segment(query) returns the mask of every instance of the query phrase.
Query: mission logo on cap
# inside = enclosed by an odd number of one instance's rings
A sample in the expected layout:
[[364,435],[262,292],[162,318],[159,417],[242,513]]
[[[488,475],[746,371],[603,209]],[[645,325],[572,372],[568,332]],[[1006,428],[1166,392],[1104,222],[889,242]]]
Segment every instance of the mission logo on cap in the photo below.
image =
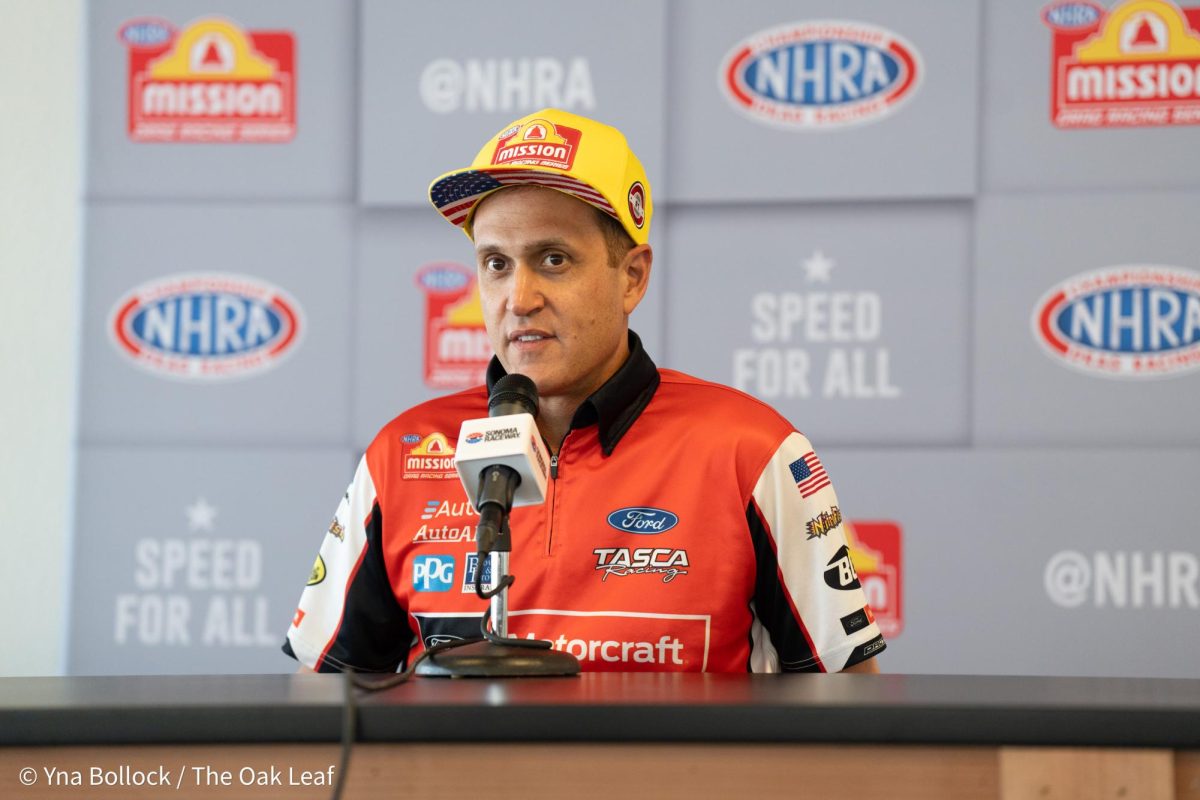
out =
[[473,214],[480,200],[503,187],[533,184],[564,192],[595,207],[617,220],[638,245],[647,242],[652,208],[649,181],[641,164],[619,129],[557,109],[546,108],[512,123],[485,144],[468,168],[456,170],[434,180],[429,187],[430,200],[441,214],[471,237]]

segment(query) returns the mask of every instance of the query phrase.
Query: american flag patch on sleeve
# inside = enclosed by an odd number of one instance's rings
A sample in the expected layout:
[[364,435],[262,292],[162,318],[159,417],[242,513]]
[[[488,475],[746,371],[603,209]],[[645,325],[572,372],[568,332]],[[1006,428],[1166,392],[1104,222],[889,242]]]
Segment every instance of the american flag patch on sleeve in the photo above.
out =
[[823,488],[830,485],[831,481],[815,452],[811,451],[801,458],[789,463],[790,470],[800,492],[802,498],[808,498]]

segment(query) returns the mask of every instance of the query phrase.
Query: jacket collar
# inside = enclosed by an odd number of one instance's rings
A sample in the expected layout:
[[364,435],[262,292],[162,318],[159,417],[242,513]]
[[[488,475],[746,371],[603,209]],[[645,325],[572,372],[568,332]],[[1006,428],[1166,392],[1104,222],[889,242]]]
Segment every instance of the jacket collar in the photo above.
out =
[[[646,353],[637,334],[630,330],[628,336],[630,353],[623,365],[600,387],[579,406],[571,422],[571,429],[583,428],[598,423],[599,439],[605,456],[610,456],[617,444],[649,403],[659,385],[660,379],[657,367]],[[487,368],[486,380],[489,396],[495,383],[507,373],[494,355]]]

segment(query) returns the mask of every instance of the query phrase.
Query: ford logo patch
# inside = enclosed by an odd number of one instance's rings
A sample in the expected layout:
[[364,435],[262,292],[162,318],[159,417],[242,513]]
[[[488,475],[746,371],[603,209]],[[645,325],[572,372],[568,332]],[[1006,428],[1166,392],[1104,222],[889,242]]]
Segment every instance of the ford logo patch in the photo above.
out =
[[675,527],[679,521],[679,516],[669,511],[648,507],[627,507],[612,512],[607,516],[607,521],[610,526],[618,530],[629,533],[650,535],[662,533]]

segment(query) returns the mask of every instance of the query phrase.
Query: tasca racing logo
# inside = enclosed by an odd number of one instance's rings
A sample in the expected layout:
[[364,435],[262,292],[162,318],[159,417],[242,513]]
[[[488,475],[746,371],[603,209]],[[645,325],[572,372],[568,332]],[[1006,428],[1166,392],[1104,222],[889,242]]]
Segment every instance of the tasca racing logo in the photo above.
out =
[[914,93],[924,73],[920,57],[914,46],[887,29],[853,21],[833,20],[796,22],[760,31],[735,44],[723,61],[719,73],[720,88],[736,109],[755,121],[795,129],[826,129],[876,121],[890,114]]
[[248,31],[225,19],[214,17],[197,20],[178,31],[167,21],[141,18],[125,24],[118,35],[128,48],[128,135],[133,141],[234,143],[257,142],[285,142],[295,137],[296,125],[295,39],[290,31]]
[[660,575],[663,583],[669,583],[677,577],[688,574],[689,561],[687,551],[683,549],[663,548],[595,548],[592,553],[598,558],[594,569],[601,572],[601,580],[606,581],[610,576],[623,577],[634,575]]
[[296,300],[283,290],[255,278],[235,274],[199,273],[169,276],[139,285],[116,302],[110,313],[108,332],[117,350],[139,367],[163,376],[187,380],[207,381],[242,377],[277,366],[283,358],[295,351],[302,337],[305,316]]
[[1032,318],[1033,335],[1049,356],[1069,366],[1096,376],[1129,379],[1173,377],[1200,369],[1200,272],[1173,267],[1133,265],[1096,270],[1071,277],[1049,290],[1036,305]]

